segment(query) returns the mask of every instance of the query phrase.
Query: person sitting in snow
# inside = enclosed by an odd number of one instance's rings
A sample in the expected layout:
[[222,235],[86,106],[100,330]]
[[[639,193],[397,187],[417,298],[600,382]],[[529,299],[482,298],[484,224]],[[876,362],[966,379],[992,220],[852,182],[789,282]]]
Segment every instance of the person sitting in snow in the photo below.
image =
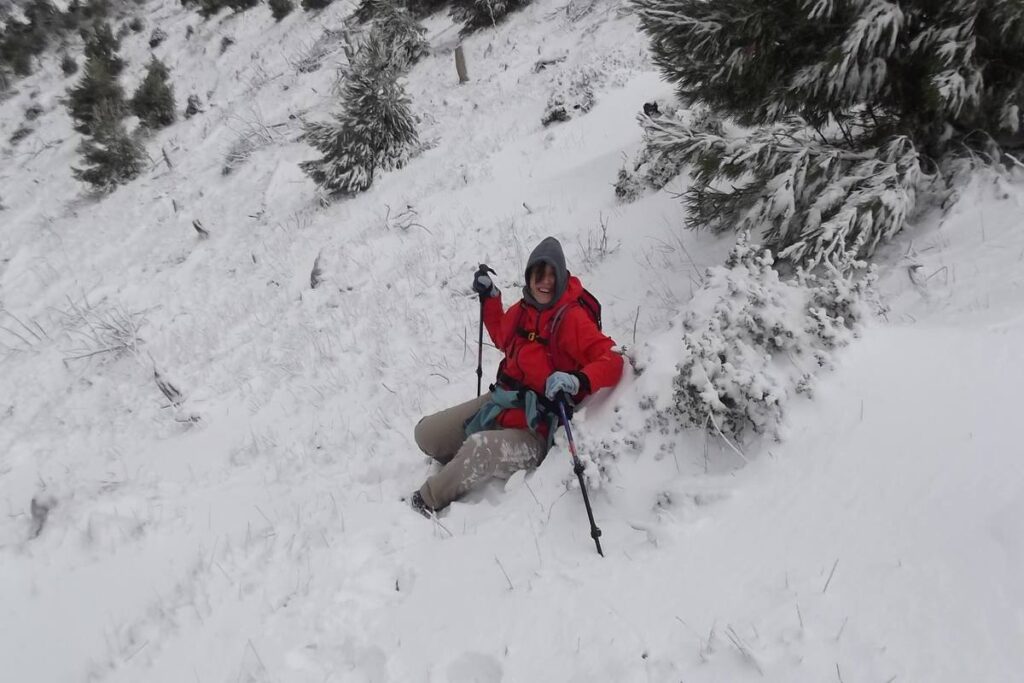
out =
[[473,288],[481,297],[483,322],[494,345],[506,354],[498,369],[496,382],[485,395],[420,419],[415,429],[415,441],[422,451],[444,465],[409,498],[413,507],[426,516],[443,509],[479,483],[492,477],[507,478],[519,470],[538,466],[550,448],[558,422],[556,400],[565,395],[575,404],[599,389],[616,385],[623,371],[623,358],[612,350],[616,343],[599,329],[599,315],[579,279],[569,274],[560,242],[549,236],[536,247],[527,261],[522,299],[505,312],[500,293],[483,265],[474,275]]

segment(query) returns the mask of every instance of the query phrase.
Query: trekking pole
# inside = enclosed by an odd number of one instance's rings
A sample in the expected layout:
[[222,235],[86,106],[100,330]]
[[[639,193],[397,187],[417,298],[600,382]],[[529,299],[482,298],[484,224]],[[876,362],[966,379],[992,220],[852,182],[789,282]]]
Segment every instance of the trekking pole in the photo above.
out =
[[565,405],[564,395],[559,393],[557,400],[560,415],[567,435],[570,453],[573,461],[573,470],[578,479],[589,520],[591,531],[591,536],[595,543],[597,551],[603,558],[603,553],[600,542],[601,531],[596,525],[583,476],[584,467],[577,454]]
[[[478,366],[476,372],[478,379],[478,386],[477,397],[481,396],[482,374],[482,362],[483,322],[485,298],[484,294],[479,294],[480,304],[480,312],[478,342]],[[496,272],[485,264],[480,264],[478,272],[482,271],[488,273],[494,274]]]

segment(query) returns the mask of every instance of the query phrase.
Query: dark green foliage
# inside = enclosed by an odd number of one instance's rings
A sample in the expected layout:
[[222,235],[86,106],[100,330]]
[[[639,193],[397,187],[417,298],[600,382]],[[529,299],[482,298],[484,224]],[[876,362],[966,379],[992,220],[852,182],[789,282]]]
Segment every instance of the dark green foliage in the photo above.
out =
[[448,4],[447,0],[406,0],[405,6],[412,15],[417,18],[424,18],[442,9]]
[[17,144],[31,133],[32,129],[25,126],[21,126],[10,136],[9,141],[12,146]]
[[919,189],[944,170],[944,159],[972,150],[997,159],[1001,150],[1024,146],[1024,4],[1017,0],[773,0],[631,0],[644,30],[650,35],[653,57],[686,105],[708,107],[712,119],[735,122],[753,131],[721,133],[654,116],[644,123],[651,143],[659,152],[692,164],[694,181],[685,196],[690,226],[757,230],[763,243],[793,261],[816,262],[851,249],[869,256],[878,243],[899,231],[914,210]]
[[371,34],[370,41],[391,47],[393,59],[403,61],[406,67],[413,65],[428,53],[429,45],[425,37],[426,29],[407,11],[391,0],[378,0]]
[[151,48],[157,48],[167,37],[167,33],[161,27],[156,27],[151,33],[148,43]]
[[143,171],[146,156],[144,149],[136,139],[127,133],[118,119],[102,119],[97,122],[96,136],[83,141],[79,148],[84,161],[83,168],[72,167],[72,172],[75,178],[91,185],[98,191],[108,191],[137,177]]
[[128,24],[130,30],[135,33],[139,33],[144,29],[145,25],[143,20],[139,17],[133,17]]
[[453,0],[451,14],[454,19],[464,22],[460,33],[465,35],[480,29],[494,26],[509,14],[522,8],[529,4],[531,0]]
[[120,40],[115,37],[108,22],[100,22],[92,26],[91,31],[87,32],[84,53],[87,60],[102,63],[107,71],[115,77],[120,75],[126,63],[118,56],[117,52],[120,48]]
[[91,58],[85,65],[83,74],[78,82],[68,93],[67,107],[70,115],[76,123],[74,127],[76,131],[86,134],[91,133],[98,117],[97,111],[102,110],[112,117],[120,117],[125,112],[124,92],[115,75],[109,70],[109,66],[103,59]]
[[747,126],[777,123],[796,114],[813,127],[838,127],[837,133],[871,143],[902,134],[935,157],[979,130],[994,134],[1020,131],[1024,106],[1024,4],[1016,0],[905,0],[901,2],[848,0],[633,0],[644,30],[651,36],[654,58],[685,101],[704,101],[717,112]]
[[74,74],[78,71],[78,65],[76,60],[69,54],[63,54],[61,61],[61,69],[65,76],[70,76]]
[[352,194],[364,191],[371,186],[376,172],[401,167],[418,139],[409,101],[399,80],[405,67],[403,60],[396,60],[392,46],[381,41],[379,35],[372,34],[356,55],[346,81],[342,98],[345,108],[330,124],[315,123],[307,125],[302,138],[324,154],[323,158],[301,163],[302,169],[318,184],[331,193]]
[[152,129],[163,127],[172,124],[175,119],[175,102],[172,85],[169,80],[169,72],[166,66],[154,56],[147,66],[146,76],[133,95],[130,104],[132,112],[140,119],[143,124]]
[[407,10],[414,18],[421,19],[438,11],[448,4],[447,0],[361,0],[354,14],[355,18],[361,23],[367,23],[379,15],[379,5],[389,5],[394,8]]
[[333,1],[331,0],[302,0],[301,5],[303,9],[307,11],[318,10],[325,8]]
[[294,10],[294,3],[290,0],[269,0],[269,5],[273,16],[276,21],[280,21]]
[[241,12],[258,6],[260,0],[227,0],[226,5],[234,11],[237,12]]
[[24,7],[25,22],[9,22],[5,30],[0,33],[0,65],[6,64],[15,74],[24,76],[31,72],[32,58],[43,53],[49,45],[69,32],[77,29],[85,23],[105,14],[109,9],[104,0],[94,0],[84,5],[76,1],[71,3],[64,12],[59,11],[47,0],[35,0]]
[[237,11],[241,11],[256,4],[256,0],[182,0],[183,6],[195,6],[199,14],[204,18],[209,18],[224,9],[229,8]]
[[57,36],[61,30],[60,14],[47,0],[36,0],[25,7],[25,23],[9,22],[0,41],[0,61],[9,65],[14,73],[20,76],[28,75],[31,71],[31,58],[42,54],[49,44],[51,38]]

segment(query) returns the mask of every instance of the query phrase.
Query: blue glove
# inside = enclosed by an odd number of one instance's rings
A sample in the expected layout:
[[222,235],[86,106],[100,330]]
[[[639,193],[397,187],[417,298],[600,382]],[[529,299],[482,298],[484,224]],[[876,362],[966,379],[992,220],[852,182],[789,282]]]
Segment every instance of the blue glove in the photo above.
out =
[[484,264],[481,264],[479,268],[474,275],[472,288],[481,298],[488,297],[495,297],[499,295],[500,291],[494,284],[488,273],[495,272]]
[[545,394],[548,399],[554,400],[560,391],[571,397],[580,391],[580,382],[578,378],[572,374],[556,371],[547,378],[545,388]]

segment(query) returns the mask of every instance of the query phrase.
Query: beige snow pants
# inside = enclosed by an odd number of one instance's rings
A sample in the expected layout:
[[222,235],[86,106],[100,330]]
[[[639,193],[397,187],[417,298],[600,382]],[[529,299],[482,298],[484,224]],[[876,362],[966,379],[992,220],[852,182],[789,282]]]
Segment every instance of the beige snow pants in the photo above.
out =
[[501,429],[478,432],[467,438],[464,432],[464,425],[489,398],[489,393],[421,419],[415,429],[415,440],[420,449],[443,465],[441,471],[428,478],[419,491],[425,503],[435,510],[439,510],[463,495],[479,482],[494,477],[506,479],[518,470],[536,467],[543,458],[546,445],[540,437],[525,429]]

